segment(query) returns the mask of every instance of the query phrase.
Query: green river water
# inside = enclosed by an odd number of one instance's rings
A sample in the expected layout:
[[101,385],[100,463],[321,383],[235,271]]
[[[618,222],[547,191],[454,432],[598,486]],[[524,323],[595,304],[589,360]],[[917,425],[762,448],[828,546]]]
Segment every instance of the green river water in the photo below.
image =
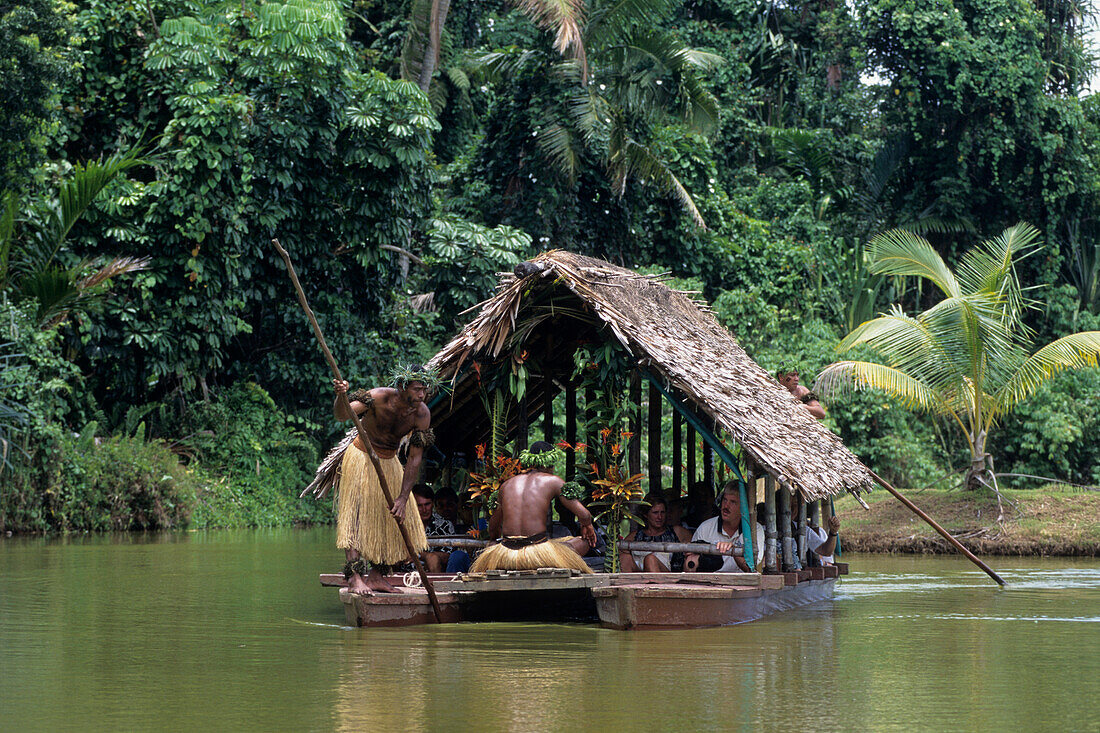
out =
[[342,564],[329,528],[56,539],[0,539],[0,730],[232,730],[741,731],[1100,731],[1100,560],[1063,558],[988,558],[1011,586],[1000,590],[967,561],[956,557],[850,556],[852,574],[839,582],[835,599],[737,627],[657,632],[617,632],[584,625],[472,624],[371,630],[346,628],[336,590],[319,587],[317,573],[337,571]]

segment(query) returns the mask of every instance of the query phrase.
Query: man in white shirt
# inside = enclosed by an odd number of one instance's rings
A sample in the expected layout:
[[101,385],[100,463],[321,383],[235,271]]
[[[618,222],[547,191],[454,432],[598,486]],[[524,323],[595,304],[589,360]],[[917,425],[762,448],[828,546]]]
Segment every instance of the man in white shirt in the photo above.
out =
[[841,524],[838,516],[832,516],[827,520],[828,532],[823,528],[815,528],[807,525],[807,549],[818,556],[823,567],[834,564],[833,555],[835,551],[839,529]]
[[[725,486],[719,507],[719,516],[705,520],[695,531],[692,540],[715,544],[718,550],[724,552],[743,552],[744,542],[741,530],[740,492],[736,481],[731,481]],[[742,556],[724,556],[722,564],[716,572],[753,572]],[[688,554],[685,559],[685,570],[699,565],[698,555]]]

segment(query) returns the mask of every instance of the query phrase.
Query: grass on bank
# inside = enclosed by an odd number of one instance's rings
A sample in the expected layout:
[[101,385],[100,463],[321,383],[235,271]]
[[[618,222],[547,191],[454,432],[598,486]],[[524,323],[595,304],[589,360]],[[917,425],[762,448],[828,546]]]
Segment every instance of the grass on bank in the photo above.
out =
[[[990,492],[932,490],[901,492],[975,553],[1011,555],[1100,555],[1100,492],[1052,484],[1048,488],[1002,491],[1004,512],[1003,521],[998,522],[997,498]],[[865,510],[849,495],[835,501],[836,510],[842,521],[841,537],[845,550],[872,552],[953,552],[946,540],[884,489],[862,495],[871,510]]]

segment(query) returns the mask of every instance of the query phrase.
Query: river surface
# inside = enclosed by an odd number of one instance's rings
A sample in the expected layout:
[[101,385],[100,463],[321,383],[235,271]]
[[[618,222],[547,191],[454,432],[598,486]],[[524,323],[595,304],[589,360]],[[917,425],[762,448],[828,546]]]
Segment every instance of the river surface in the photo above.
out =
[[1036,731],[1100,731],[1100,560],[1063,558],[987,558],[1010,585],[1000,590],[967,561],[953,557],[850,555],[852,574],[838,583],[836,599],[736,627],[676,631],[620,632],[569,624],[472,624],[372,630],[346,627],[335,590],[318,586],[318,572],[335,572],[343,565],[329,529],[241,531],[55,539],[0,539],[0,730],[259,730],[710,731]]

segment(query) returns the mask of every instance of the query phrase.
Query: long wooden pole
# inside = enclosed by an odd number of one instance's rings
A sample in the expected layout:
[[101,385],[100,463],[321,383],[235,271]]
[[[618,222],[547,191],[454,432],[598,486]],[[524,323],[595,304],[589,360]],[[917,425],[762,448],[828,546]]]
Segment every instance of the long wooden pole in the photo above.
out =
[[887,482],[872,471],[868,471],[874,480],[915,513],[933,528],[959,551],[980,568],[1002,587],[1007,583],[994,571],[966,548],[948,532],[907,498]]
[[[324,338],[320,327],[312,310],[309,305],[289,255],[276,238],[272,243],[285,262],[290,277],[296,290],[298,299],[310,322],[320,347],[336,380],[343,381],[340,371]],[[340,393],[343,397],[345,407],[355,426],[361,441],[366,447],[370,459],[378,478],[380,486],[388,507],[392,510],[394,503],[380,461],[366,432],[359,418],[351,407],[346,393]],[[402,521],[394,517],[409,555],[428,594],[437,622],[442,623],[442,616],[434,588],[413,546],[407,530]]]

